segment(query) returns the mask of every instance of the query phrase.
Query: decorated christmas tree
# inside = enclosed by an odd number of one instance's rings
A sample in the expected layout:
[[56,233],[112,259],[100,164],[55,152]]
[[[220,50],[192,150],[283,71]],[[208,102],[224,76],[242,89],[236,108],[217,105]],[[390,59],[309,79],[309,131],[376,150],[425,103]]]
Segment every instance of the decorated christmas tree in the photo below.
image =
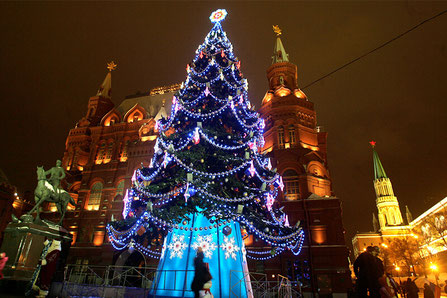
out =
[[[254,110],[248,99],[248,83],[241,71],[241,63],[234,55],[232,46],[221,26],[221,22],[227,14],[225,10],[216,10],[210,17],[213,27],[197,50],[194,59],[186,67],[187,77],[181,88],[172,99],[172,109],[169,118],[159,120],[156,125],[159,132],[150,166],[137,169],[132,180],[133,185],[124,199],[123,221],[110,223],[107,228],[112,243],[118,250],[128,247],[139,250],[148,256],[160,259],[157,276],[153,286],[154,294],[166,296],[192,296],[190,286],[194,273],[193,261],[198,247],[202,247],[205,257],[204,261],[209,263],[213,281],[211,291],[215,297],[230,297],[230,288],[244,297],[250,295],[251,288],[248,277],[246,258],[267,259],[275,256],[287,249],[296,254],[300,253],[304,233],[298,226],[290,227],[287,216],[277,206],[275,199],[283,187],[282,178],[271,167],[270,160],[259,152],[264,144],[263,135],[264,122]],[[245,250],[242,236],[245,232],[267,243],[273,249],[263,252]],[[163,242],[162,252],[155,250],[157,243]]]

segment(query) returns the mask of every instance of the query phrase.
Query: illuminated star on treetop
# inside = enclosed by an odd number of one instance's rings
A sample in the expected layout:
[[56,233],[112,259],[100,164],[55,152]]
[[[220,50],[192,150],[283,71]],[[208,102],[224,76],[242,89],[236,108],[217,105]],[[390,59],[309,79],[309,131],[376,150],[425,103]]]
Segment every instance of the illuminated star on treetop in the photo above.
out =
[[209,18],[212,23],[215,23],[223,21],[227,15],[227,11],[224,9],[219,9],[215,11],[210,15],[210,18]]
[[369,142],[373,148],[374,146],[375,148],[376,142],[375,141],[371,141]]

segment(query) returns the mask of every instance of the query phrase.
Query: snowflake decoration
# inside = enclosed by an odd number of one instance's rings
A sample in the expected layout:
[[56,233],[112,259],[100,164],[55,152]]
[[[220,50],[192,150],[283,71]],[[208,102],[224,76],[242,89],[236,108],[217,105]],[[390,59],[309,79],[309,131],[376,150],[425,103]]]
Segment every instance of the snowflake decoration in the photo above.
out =
[[171,243],[167,246],[170,250],[170,259],[177,256],[180,258],[182,258],[183,252],[187,247],[187,245],[184,241],[185,236],[183,235],[173,235]]
[[227,11],[224,9],[219,9],[215,11],[210,15],[210,21],[213,23],[215,23],[223,21],[227,15]]
[[198,235],[197,237],[197,241],[192,245],[193,248],[197,250],[200,246],[206,258],[211,258],[212,255],[214,250],[216,250],[217,247],[215,243],[213,242],[212,241],[212,237],[211,235],[207,235],[203,236]]
[[237,252],[241,249],[236,245],[235,240],[233,236],[230,240],[229,236],[224,238],[224,243],[221,244],[221,248],[225,251],[225,259],[227,259],[231,256],[235,261],[236,259],[236,252]]

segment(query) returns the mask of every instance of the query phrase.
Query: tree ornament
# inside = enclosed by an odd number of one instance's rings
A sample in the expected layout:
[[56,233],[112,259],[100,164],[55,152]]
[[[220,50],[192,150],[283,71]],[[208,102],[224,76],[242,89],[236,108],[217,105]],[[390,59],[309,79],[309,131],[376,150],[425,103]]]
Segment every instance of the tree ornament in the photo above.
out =
[[[211,258],[214,250],[215,251],[217,247],[217,246],[212,240],[212,235],[206,235],[204,236],[198,235],[196,239],[196,241],[192,246],[196,251],[200,246],[206,258]],[[207,227],[204,228],[207,229]]]
[[231,227],[227,226],[225,226],[222,230],[222,231],[225,236],[229,236],[230,235],[232,231]]
[[271,159],[269,157],[268,160],[267,169],[270,170],[272,169]]
[[225,253],[225,259],[227,259],[231,257],[232,259],[236,260],[236,253],[241,249],[236,245],[234,237],[228,238],[230,237],[224,237],[224,243],[221,244],[221,248]]
[[254,166],[253,161],[251,161],[249,170],[251,177],[253,177],[255,173],[255,169]]
[[205,96],[207,96],[211,93],[210,92],[208,88],[207,86],[204,92]]
[[188,182],[192,182],[193,180],[193,174],[191,173],[187,173],[187,180]]
[[174,234],[172,238],[172,240],[168,247],[168,248],[170,251],[170,259],[174,258],[175,257],[182,258],[183,252],[187,247],[187,245],[184,241],[184,235],[176,235]]
[[200,141],[200,136],[199,131],[198,129],[200,128],[196,127],[193,134],[193,141],[196,146]]

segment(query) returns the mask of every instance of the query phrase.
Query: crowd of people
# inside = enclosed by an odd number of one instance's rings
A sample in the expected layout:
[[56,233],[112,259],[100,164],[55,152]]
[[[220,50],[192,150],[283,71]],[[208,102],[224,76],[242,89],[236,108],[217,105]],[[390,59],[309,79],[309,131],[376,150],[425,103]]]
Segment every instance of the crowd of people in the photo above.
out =
[[[359,298],[365,297],[396,298],[400,292],[401,297],[410,298],[415,298],[419,297],[419,289],[415,282],[416,279],[407,278],[405,282],[399,284],[392,278],[391,274],[386,272],[382,261],[378,256],[380,252],[380,248],[377,246],[369,246],[365,251],[358,256],[354,263],[354,271],[356,278],[356,293]],[[424,298],[435,298],[434,289],[427,283],[425,283],[423,292]],[[447,284],[445,289],[447,292]]]

